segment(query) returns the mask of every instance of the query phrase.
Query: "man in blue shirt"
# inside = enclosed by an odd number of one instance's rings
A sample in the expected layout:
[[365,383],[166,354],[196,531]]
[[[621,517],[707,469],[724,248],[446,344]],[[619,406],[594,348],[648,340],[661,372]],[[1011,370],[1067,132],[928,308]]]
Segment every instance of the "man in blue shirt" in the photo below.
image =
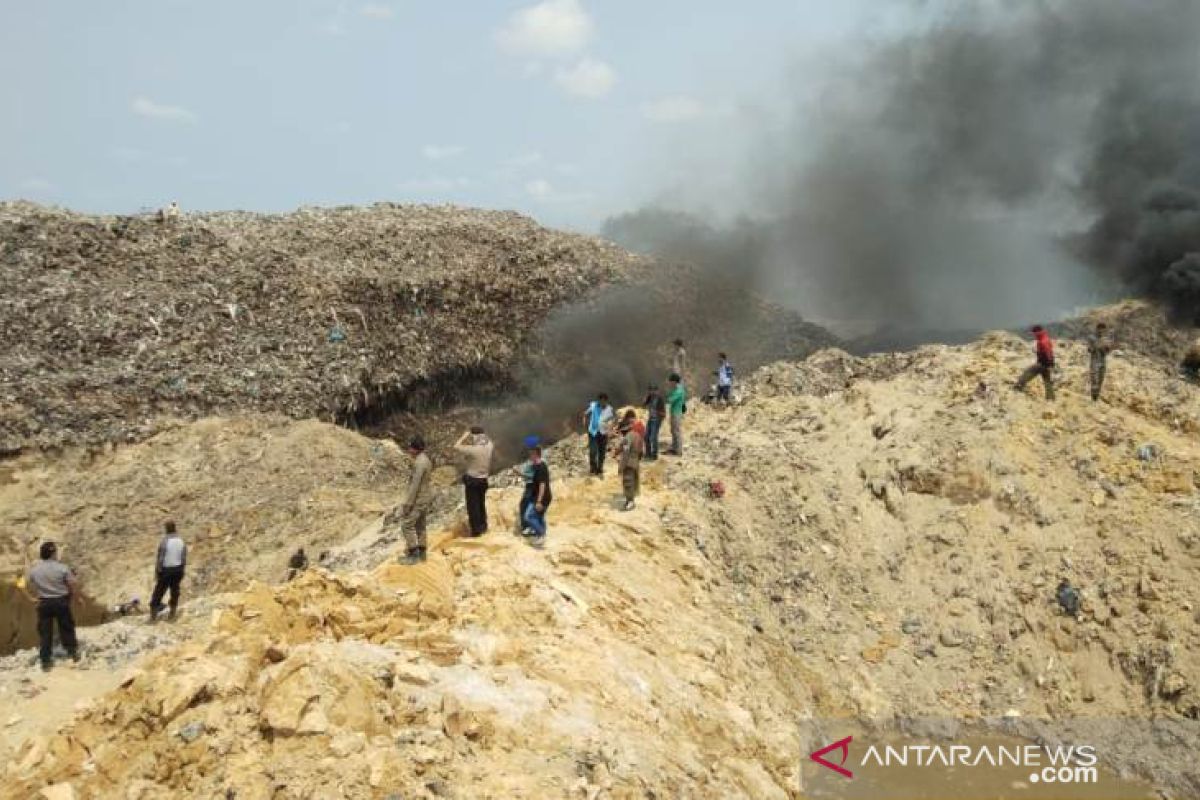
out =
[[612,408],[609,404],[607,394],[599,393],[596,400],[590,402],[585,410],[583,416],[589,439],[589,460],[590,474],[598,476],[602,475],[608,440],[609,433],[614,421],[614,413]]
[[717,379],[717,400],[726,404],[731,403],[731,393],[733,382],[733,368],[729,362],[726,354],[722,352],[719,355],[719,365],[716,373]]

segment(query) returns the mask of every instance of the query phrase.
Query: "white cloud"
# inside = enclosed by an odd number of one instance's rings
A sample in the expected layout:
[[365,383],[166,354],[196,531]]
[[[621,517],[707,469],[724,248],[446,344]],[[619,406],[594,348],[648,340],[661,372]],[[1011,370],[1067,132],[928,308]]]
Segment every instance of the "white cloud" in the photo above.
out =
[[537,165],[542,162],[543,158],[542,153],[535,151],[524,153],[509,158],[505,160],[504,165],[508,167],[519,168],[525,168]]
[[525,185],[525,189],[528,194],[537,199],[545,199],[554,194],[554,187],[547,181],[541,178],[528,181]]
[[701,102],[692,97],[681,95],[674,95],[661,98],[651,102],[644,103],[641,108],[643,117],[653,122],[660,123],[675,123],[691,121],[706,115],[706,108]]
[[464,148],[456,145],[425,145],[421,151],[423,157],[429,160],[442,160],[459,156],[464,153]]
[[425,178],[409,179],[401,182],[397,185],[398,189],[404,192],[419,194],[435,194],[449,192],[469,186],[472,182],[464,177],[454,177],[434,176]]
[[366,17],[379,20],[385,20],[392,19],[395,15],[394,10],[390,7],[386,5],[375,3],[370,3],[363,5],[360,9],[360,14]]
[[22,190],[32,192],[39,193],[50,192],[56,189],[55,185],[48,180],[40,177],[30,177],[20,182],[19,186]]
[[567,56],[578,52],[588,43],[593,31],[593,22],[578,0],[544,0],[540,3],[520,9],[511,15],[504,26],[495,33],[495,40],[502,50],[513,55],[536,56]]
[[131,104],[131,110],[136,114],[149,118],[176,122],[193,123],[197,120],[196,114],[183,107],[157,103],[143,96],[135,97]]
[[589,58],[584,58],[572,67],[556,70],[554,81],[568,93],[576,96],[593,99],[602,97],[609,93],[617,81],[616,71],[607,63]]

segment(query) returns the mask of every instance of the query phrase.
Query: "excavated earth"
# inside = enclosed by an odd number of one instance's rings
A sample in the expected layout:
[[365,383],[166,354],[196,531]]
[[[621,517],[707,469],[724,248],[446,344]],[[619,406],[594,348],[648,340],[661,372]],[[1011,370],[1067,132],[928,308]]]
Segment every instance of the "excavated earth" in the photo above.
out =
[[[509,533],[519,489],[504,485],[491,494],[492,532],[480,540],[462,539],[456,489],[445,486],[429,562],[413,569],[394,564],[396,532],[382,524],[382,508],[322,566],[287,584],[263,581],[190,603],[174,627],[118,622],[85,631],[85,661],[42,676],[27,650],[0,663],[0,694],[13,717],[1,798],[178,798],[608,797],[780,798],[825,795],[804,754],[853,730],[860,741],[904,735],[956,741],[973,734],[1094,745],[1115,787],[1106,797],[1200,797],[1200,594],[1195,580],[1200,544],[1200,393],[1132,346],[1113,356],[1103,401],[1086,396],[1086,352],[1078,341],[1060,341],[1061,393],[1055,404],[1010,385],[1031,358],[1029,342],[998,332],[971,344],[859,359],[834,349],[755,372],[732,408],[689,407],[686,455],[646,466],[638,509],[622,513],[616,478],[587,478],[581,440],[572,437],[548,454],[557,485],[546,548],[534,550]],[[1055,592],[1064,578],[1081,593],[1078,615],[1067,614]],[[363,500],[351,489],[330,485],[329,508],[349,509]],[[1018,782],[982,796],[1061,797]],[[402,481],[405,456],[393,454],[384,483]],[[346,510],[311,525],[356,524]],[[711,482],[723,482],[724,498],[710,496]]]

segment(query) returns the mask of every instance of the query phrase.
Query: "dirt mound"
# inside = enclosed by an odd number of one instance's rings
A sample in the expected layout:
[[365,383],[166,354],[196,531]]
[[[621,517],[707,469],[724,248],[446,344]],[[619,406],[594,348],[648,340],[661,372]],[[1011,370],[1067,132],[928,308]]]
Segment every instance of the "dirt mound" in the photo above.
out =
[[[302,545],[315,563],[320,552],[347,539],[398,502],[407,476],[408,457],[393,442],[376,442],[339,427],[311,420],[298,422],[266,414],[232,419],[207,419],[169,429],[141,443],[96,453],[73,452],[55,458],[32,453],[7,462],[8,481],[0,486],[1,576],[18,574],[44,538],[65,543],[64,559],[77,569],[85,586],[108,604],[139,596],[144,604],[152,584],[155,549],[165,520],[174,518],[190,546],[190,565],[184,592],[195,594],[244,586],[251,579],[282,580],[290,553]],[[442,485],[453,481],[445,470],[437,474]]]
[[188,214],[172,225],[146,218],[85,216],[21,203],[0,203],[0,337],[13,344],[0,353],[0,450],[141,439],[153,432],[162,416],[188,418],[259,411],[329,420],[348,416],[383,399],[438,392],[440,383],[504,382],[523,345],[549,311],[602,285],[626,279],[646,262],[602,240],[548,230],[515,213],[383,204],[367,208],[305,209],[284,216],[237,213]]

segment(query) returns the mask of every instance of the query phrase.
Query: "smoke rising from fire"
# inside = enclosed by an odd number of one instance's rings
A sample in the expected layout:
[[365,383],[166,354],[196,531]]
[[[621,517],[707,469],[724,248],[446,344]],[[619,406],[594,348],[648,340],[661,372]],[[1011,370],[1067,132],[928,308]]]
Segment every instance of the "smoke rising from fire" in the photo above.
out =
[[1011,325],[1067,313],[1076,305],[1130,293],[1156,298],[1187,322],[1200,315],[1200,80],[1200,4],[1192,0],[1042,0],[1038,2],[957,4],[925,29],[899,39],[847,49],[820,79],[821,90],[799,102],[787,137],[762,135],[765,167],[736,176],[755,196],[737,224],[668,212],[673,203],[612,219],[605,232],[623,243],[721,268],[816,319],[927,329]]

